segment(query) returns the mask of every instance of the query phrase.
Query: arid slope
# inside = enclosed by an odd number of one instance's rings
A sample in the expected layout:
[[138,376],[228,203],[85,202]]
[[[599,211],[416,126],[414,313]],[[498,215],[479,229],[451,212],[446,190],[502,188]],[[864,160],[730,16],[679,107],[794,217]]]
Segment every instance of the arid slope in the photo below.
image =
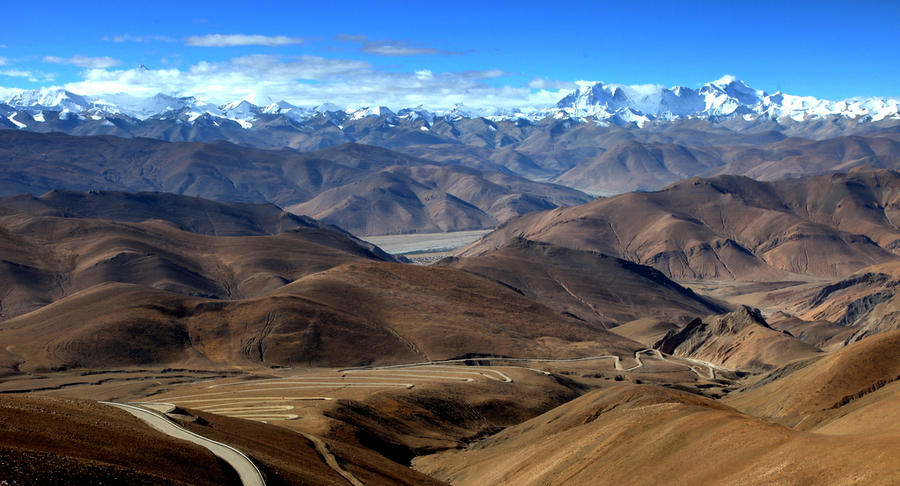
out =
[[702,297],[672,281],[655,269],[591,251],[580,251],[550,244],[515,238],[505,246],[481,256],[446,259],[439,264],[459,268],[497,280],[521,292],[528,297],[548,305],[561,313],[571,314],[587,322],[598,322],[615,325],[641,318],[683,320],[727,310],[721,304]]
[[511,221],[460,252],[461,257],[481,255],[501,246],[514,237],[522,237],[582,250],[592,250],[651,266],[677,280],[770,280],[798,274],[817,277],[843,277],[866,266],[895,260],[897,256],[891,252],[900,235],[894,221],[900,187],[900,174],[890,171],[857,171],[849,174],[772,182],[759,182],[739,176],[720,176],[709,179],[690,179],[653,193],[630,193],[574,207],[529,214]]
[[419,458],[413,463],[417,469],[456,485],[505,484],[513,485],[617,483],[718,484],[725,485],[771,483],[843,484],[859,481],[869,484],[891,484],[900,472],[895,459],[900,450],[900,434],[897,430],[873,435],[834,436],[800,432],[746,415],[714,401],[685,393],[651,386],[617,385],[592,392],[535,418],[480,441],[461,451],[451,451]]
[[728,314],[696,319],[680,330],[671,330],[653,346],[667,354],[711,362],[728,368],[764,370],[780,366],[795,360],[818,356],[820,351],[786,333],[773,329],[757,311],[746,307]]

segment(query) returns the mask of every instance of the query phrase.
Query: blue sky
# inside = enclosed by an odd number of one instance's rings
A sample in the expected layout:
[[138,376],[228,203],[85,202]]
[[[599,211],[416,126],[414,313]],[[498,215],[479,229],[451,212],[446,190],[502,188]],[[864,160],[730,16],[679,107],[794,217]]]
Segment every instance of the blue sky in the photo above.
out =
[[581,80],[628,84],[656,84],[695,87],[729,73],[759,89],[838,100],[856,96],[900,97],[900,2],[858,0],[851,2],[674,2],[657,2],[370,2],[255,2],[239,6],[219,1],[90,2],[6,2],[0,45],[0,96],[11,88],[63,86],[80,93],[126,92],[144,96],[160,91],[223,102],[251,95],[262,101],[283,99],[300,104],[322,103],[447,106],[451,104],[513,106],[550,104]]

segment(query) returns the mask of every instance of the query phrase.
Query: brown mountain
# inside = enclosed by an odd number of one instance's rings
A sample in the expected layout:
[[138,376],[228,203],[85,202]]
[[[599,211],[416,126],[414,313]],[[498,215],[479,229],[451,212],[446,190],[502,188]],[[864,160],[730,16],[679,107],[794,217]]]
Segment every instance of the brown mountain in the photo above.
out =
[[[88,192],[53,190],[39,196],[23,195],[0,197],[0,210],[5,214],[16,212],[39,216],[52,216],[68,218],[88,218],[127,222],[139,222],[151,220],[161,220],[169,222],[181,229],[194,233],[216,236],[250,236],[271,235],[298,229],[331,229],[337,232],[342,230],[313,219],[288,213],[271,204],[229,203],[167,193],[135,193],[108,191],[92,191]],[[355,240],[362,245],[367,245],[361,240]]]
[[141,138],[127,139],[108,136],[76,137],[57,133],[43,134],[14,131],[0,131],[0,164],[4,168],[0,177],[0,194],[42,194],[53,189],[135,191],[159,191],[229,201],[271,203],[285,205],[309,199],[322,190],[353,179],[359,170],[313,156],[295,152],[251,149],[228,143],[170,143]]
[[738,176],[720,176],[709,179],[690,179],[653,193],[630,193],[574,207],[529,214],[511,221],[459,253],[463,256],[476,256],[492,250],[519,236],[581,250],[592,250],[652,266],[676,280],[716,279],[737,280],[783,279],[790,274],[826,277],[844,276],[868,265],[891,261],[897,258],[892,252],[900,232],[894,224],[894,188],[900,188],[900,178],[895,171],[860,171],[844,174],[771,182],[761,182]]
[[740,143],[750,141],[739,139],[719,145],[688,145],[631,139],[618,144],[578,164],[554,178],[556,182],[595,194],[616,194],[637,190],[656,190],[679,180],[695,176],[709,176],[723,174],[743,175],[759,180],[776,180],[848,171],[854,168],[867,165],[880,168],[900,169],[900,142],[889,136],[845,136],[819,140],[796,138],[778,139],[769,143]]
[[543,302],[561,313],[572,315],[587,322],[597,322],[612,326],[641,318],[654,318],[686,321],[697,316],[726,311],[720,304],[702,297],[672,281],[655,269],[594,252],[573,250],[563,247],[521,239],[515,239],[506,245],[481,256],[444,259],[439,264],[463,269],[498,281],[539,302]]
[[8,345],[2,359],[6,369],[23,371],[78,367],[104,368],[137,364],[183,364],[191,366],[278,365],[343,366],[447,359],[469,354],[491,354],[522,357],[573,357],[608,353],[629,354],[640,345],[595,326],[563,316],[498,283],[456,269],[375,263],[352,263],[304,277],[265,296],[242,300],[209,300],[126,283],[102,283],[74,293],[34,311],[0,323],[0,338]]
[[305,214],[337,225],[355,234],[368,235],[420,232],[441,232],[491,228],[499,223],[528,212],[587,202],[590,198],[582,193],[565,187],[533,182],[517,176],[454,166],[419,165],[414,167],[391,167],[368,175],[358,181],[328,190],[309,201],[286,208],[295,214]]
[[[287,150],[259,150],[226,143],[175,143],[139,138],[126,139],[111,136],[77,137],[55,133],[44,134],[0,129],[0,194],[42,194],[51,190],[157,191],[234,202],[272,203],[284,207],[303,203],[301,212],[346,225],[356,232],[381,233],[386,231],[413,232],[490,228],[499,222],[530,211],[586,202],[590,197],[578,191],[553,184],[534,182],[508,173],[439,165],[430,161],[378,147],[349,143],[304,153]],[[375,219],[398,221],[381,227],[366,228]]]
[[886,136],[842,136],[821,140],[812,140],[801,138],[790,138],[757,147],[724,147],[719,150],[722,160],[728,163],[713,170],[713,174],[738,174],[761,180],[774,180],[838,172],[846,172],[854,168],[867,165],[880,168],[900,169],[900,141]]
[[[330,226],[284,213],[273,206],[225,204],[181,196],[149,194],[96,193],[92,194],[52,193],[38,199],[27,196],[3,199],[0,204],[0,237],[0,271],[8,285],[0,297],[0,316],[7,318],[28,312],[78,291],[107,282],[130,283],[183,294],[216,298],[245,298],[261,295],[305,275],[352,261],[370,259],[393,261],[391,257],[377,248]],[[102,219],[33,215],[2,206],[3,202],[41,214],[82,214],[134,220],[151,219],[141,222],[118,222]],[[243,234],[248,236],[212,236],[204,233]],[[199,231],[193,232],[179,229],[175,225]]]
[[630,141],[614,147],[572,168],[555,178],[555,182],[584,190],[590,193],[607,195],[636,190],[654,190],[680,180],[706,172],[712,168],[722,164],[718,154],[708,148],[689,148],[674,144],[645,143]]

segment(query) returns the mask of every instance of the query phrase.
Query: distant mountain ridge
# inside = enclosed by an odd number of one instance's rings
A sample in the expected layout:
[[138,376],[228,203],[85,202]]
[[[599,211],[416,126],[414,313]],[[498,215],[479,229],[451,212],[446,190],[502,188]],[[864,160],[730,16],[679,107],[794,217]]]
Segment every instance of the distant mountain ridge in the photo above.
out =
[[[436,163],[378,147],[348,143],[306,153],[289,150],[260,150],[227,143],[167,142],[144,138],[122,138],[111,136],[78,137],[57,133],[44,134],[0,129],[0,195],[43,194],[50,190],[91,191],[162,192],[236,203],[270,203],[338,225],[357,234],[373,234],[463,230],[491,228],[508,219],[527,212],[588,202],[592,197],[573,189],[544,182],[535,182],[512,174]],[[353,223],[370,219],[375,225]],[[385,180],[394,182],[386,191]]]
[[190,96],[177,97],[162,93],[143,98],[123,93],[85,96],[59,88],[43,88],[22,91],[0,102],[0,113],[11,128],[34,129],[33,124],[46,123],[46,112],[57,112],[61,118],[104,120],[114,124],[123,117],[133,122],[170,118],[192,125],[202,118],[235,123],[243,129],[257,128],[276,115],[301,124],[320,115],[338,127],[344,122],[371,117],[385,118],[387,123],[394,126],[419,122],[427,129],[438,119],[449,121],[482,117],[495,121],[527,120],[533,123],[546,118],[571,119],[581,122],[592,121],[606,124],[643,126],[650,121],[667,121],[695,118],[718,122],[738,117],[750,120],[761,118],[776,120],[788,118],[797,121],[826,117],[859,118],[873,120],[900,119],[900,100],[888,98],[859,98],[837,101],[824,100],[809,96],[797,96],[778,92],[771,94],[753,88],[735,77],[726,75],[697,89],[680,86],[640,85],[632,86],[599,82],[579,88],[561,99],[554,107],[503,109],[498,108],[476,109],[456,105],[448,109],[429,109],[425,107],[408,107],[395,111],[383,106],[343,108],[330,103],[300,107],[285,101],[262,100],[254,94],[219,105]]

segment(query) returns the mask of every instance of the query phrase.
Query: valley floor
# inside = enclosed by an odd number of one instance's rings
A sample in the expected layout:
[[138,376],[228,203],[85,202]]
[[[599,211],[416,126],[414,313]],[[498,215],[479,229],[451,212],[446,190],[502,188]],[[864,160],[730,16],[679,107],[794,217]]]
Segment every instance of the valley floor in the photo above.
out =
[[412,255],[410,254],[449,252],[477,240],[493,230],[472,230],[465,231],[442,233],[420,233],[396,235],[368,236],[360,237],[363,239],[378,246],[388,253],[396,255]]

